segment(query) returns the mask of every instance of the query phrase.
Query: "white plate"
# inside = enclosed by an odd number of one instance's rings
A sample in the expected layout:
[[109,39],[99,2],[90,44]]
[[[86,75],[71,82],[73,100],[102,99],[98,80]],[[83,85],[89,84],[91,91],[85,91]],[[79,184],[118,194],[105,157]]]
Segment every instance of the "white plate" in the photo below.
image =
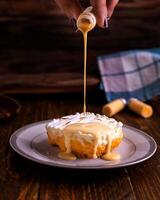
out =
[[10,144],[13,149],[22,156],[34,161],[40,163],[47,165],[66,168],[89,169],[95,169],[114,168],[127,166],[139,163],[151,157],[155,152],[157,147],[156,143],[152,137],[141,131],[137,129],[124,125],[123,130],[124,134],[124,138],[120,145],[113,152],[117,152],[121,155],[121,159],[118,161],[106,161],[99,158],[97,159],[78,159],[75,161],[70,161],[59,159],[57,156],[58,148],[53,146],[49,145],[45,128],[45,125],[50,121],[42,121],[25,126],[14,132],[10,139]]

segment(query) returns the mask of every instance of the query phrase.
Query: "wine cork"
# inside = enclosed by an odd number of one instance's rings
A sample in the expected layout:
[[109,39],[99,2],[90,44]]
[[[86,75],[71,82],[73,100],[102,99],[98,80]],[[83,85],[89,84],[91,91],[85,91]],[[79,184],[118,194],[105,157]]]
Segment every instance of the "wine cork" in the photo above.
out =
[[113,116],[114,115],[120,111],[124,108],[126,104],[126,100],[122,98],[121,99],[117,99],[109,103],[104,105],[102,109],[102,113],[109,117]]
[[145,118],[148,118],[152,116],[153,112],[153,111],[152,107],[139,100],[135,98],[131,98],[128,103],[128,106],[131,110]]

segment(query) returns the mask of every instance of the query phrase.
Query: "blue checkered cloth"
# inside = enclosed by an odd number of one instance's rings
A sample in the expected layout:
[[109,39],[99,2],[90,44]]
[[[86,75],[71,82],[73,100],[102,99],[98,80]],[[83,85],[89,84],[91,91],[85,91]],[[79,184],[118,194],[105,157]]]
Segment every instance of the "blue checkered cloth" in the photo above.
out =
[[128,100],[132,97],[134,97],[144,101],[149,99],[160,94],[160,48],[155,49],[145,50],[136,50],[120,52],[111,55],[103,56],[98,57],[98,64],[101,76],[102,82],[101,86],[105,92],[107,101],[110,101],[119,98],[124,98]]

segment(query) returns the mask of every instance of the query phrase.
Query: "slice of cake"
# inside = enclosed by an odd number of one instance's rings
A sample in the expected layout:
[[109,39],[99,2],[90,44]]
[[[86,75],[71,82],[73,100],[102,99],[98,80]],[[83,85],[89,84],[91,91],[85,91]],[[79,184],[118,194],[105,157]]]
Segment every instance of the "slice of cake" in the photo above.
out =
[[[114,147],[118,146],[122,140],[123,136],[122,127],[122,123],[115,120],[116,119],[105,117],[107,116],[91,113],[77,113],[74,115],[65,116],[58,119],[54,119],[49,123],[48,123],[46,127],[48,136],[49,143],[53,145],[57,145],[62,153],[58,156],[65,159],[75,160],[76,156],[80,158],[86,157],[89,158],[95,158],[100,157],[107,153],[110,156],[111,151]],[[72,155],[69,157],[65,155]]]

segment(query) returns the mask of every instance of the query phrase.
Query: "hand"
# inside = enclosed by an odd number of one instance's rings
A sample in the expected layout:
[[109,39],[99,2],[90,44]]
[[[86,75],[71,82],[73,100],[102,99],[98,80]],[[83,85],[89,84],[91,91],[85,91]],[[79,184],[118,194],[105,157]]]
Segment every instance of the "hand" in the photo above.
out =
[[[118,0],[90,0],[91,7],[92,5],[94,10],[94,11],[97,21],[98,26],[103,27],[105,27],[106,19],[111,17],[113,13],[114,9],[118,2]],[[78,17],[81,13],[83,9],[82,8],[78,2],[77,0],[55,0],[58,6],[66,13],[68,17],[77,19]]]

